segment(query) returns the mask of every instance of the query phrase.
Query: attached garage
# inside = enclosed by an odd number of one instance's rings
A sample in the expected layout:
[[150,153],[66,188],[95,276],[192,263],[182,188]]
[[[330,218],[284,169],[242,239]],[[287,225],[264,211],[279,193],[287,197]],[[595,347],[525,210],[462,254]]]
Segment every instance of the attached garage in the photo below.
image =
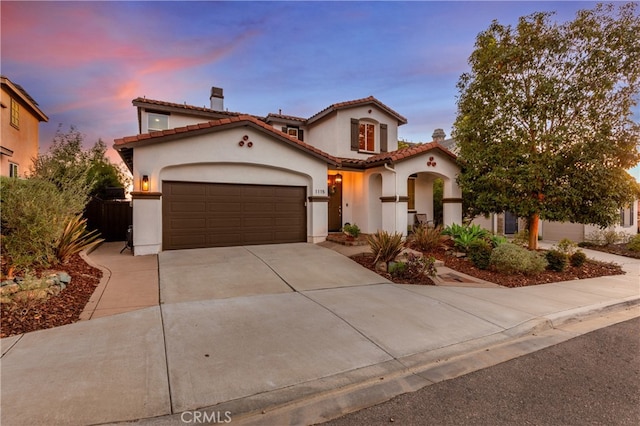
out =
[[306,187],[215,183],[207,183],[164,181],[162,202],[163,218],[163,250],[212,247],[301,242],[307,242]]
[[553,241],[559,241],[565,238],[567,238],[575,242],[580,242],[584,241],[584,225],[575,223],[565,222],[550,222],[544,221],[542,224],[542,235],[543,239]]

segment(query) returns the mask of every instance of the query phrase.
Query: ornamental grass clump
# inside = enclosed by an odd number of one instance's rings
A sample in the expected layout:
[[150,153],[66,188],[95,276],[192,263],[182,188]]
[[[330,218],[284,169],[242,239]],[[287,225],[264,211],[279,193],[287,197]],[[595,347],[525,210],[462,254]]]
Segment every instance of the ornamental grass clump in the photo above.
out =
[[442,228],[440,227],[431,228],[424,225],[420,225],[413,228],[412,241],[415,247],[423,251],[431,251],[437,249],[441,245],[443,237],[442,234]]
[[402,238],[402,234],[396,233],[392,234],[385,231],[377,231],[377,232],[366,237],[371,249],[371,253],[375,256],[374,263],[381,262],[387,264],[392,261],[401,253],[404,248],[404,244]]
[[516,244],[510,243],[504,243],[495,248],[492,252],[489,265],[499,272],[504,273],[521,273],[531,275],[543,272],[547,265],[547,261],[539,254]]
[[65,263],[74,255],[84,250],[89,250],[104,241],[100,236],[99,232],[95,230],[91,232],[87,231],[87,219],[79,215],[70,220],[67,224],[60,238],[57,243],[56,252],[58,262]]

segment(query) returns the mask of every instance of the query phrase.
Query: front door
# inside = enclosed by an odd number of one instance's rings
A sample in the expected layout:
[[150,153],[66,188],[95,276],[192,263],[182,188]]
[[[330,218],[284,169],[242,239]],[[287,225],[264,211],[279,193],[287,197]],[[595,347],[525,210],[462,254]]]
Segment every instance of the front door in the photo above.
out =
[[342,182],[337,182],[335,176],[336,175],[328,175],[328,192],[329,196],[328,209],[328,230],[331,232],[337,232],[341,230],[342,226]]
[[508,235],[510,235],[514,234],[518,232],[518,217],[514,214],[506,210],[505,215],[505,229],[504,233]]

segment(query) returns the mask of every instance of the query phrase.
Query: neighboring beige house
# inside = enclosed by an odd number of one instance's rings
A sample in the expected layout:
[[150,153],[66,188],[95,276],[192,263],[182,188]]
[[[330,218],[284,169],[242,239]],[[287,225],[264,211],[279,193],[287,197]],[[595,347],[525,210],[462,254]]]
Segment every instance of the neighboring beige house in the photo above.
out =
[[462,223],[461,194],[455,180],[459,171],[454,154],[436,142],[404,149],[397,150],[398,127],[408,122],[405,118],[373,97],[334,104],[308,118],[272,113],[264,117],[225,111],[222,89],[213,87],[210,95],[211,109],[142,98],[135,99],[140,134],[115,140],[114,146],[134,175],[134,190],[132,194],[134,254],[141,255],[172,249],[294,242],[322,242],[330,231],[339,231],[345,223],[357,224],[365,234],[382,230],[406,234],[415,213],[423,213],[433,220],[433,183],[437,177],[444,180],[444,224]]
[[18,177],[24,177],[28,172],[32,164],[32,160],[38,155],[39,143],[39,122],[48,122],[48,117],[40,110],[36,101],[19,85],[13,82],[4,76],[0,76],[1,87],[0,108],[1,112],[0,151],[0,172],[1,176]]

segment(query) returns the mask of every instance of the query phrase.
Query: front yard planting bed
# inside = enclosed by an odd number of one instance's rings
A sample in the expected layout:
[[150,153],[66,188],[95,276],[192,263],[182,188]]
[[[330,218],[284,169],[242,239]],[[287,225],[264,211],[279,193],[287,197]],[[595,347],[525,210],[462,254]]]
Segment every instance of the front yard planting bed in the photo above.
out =
[[[56,270],[63,270],[71,276],[71,280],[67,287],[56,296],[52,296],[45,300],[30,300],[12,303],[1,303],[1,320],[0,337],[6,337],[23,333],[65,325],[78,321],[80,315],[100,281],[102,273],[99,269],[89,266],[77,253],[66,264],[57,266]],[[40,274],[43,271],[35,271]]]
[[587,260],[583,266],[579,267],[573,267],[569,265],[564,271],[558,272],[546,270],[538,274],[533,275],[515,274],[506,274],[488,270],[482,270],[475,267],[468,259],[445,255],[444,253],[439,253],[438,258],[444,261],[445,266],[462,273],[487,281],[507,287],[518,287],[581,279],[624,274],[621,266],[616,264],[599,262],[592,260]]
[[633,258],[640,259],[640,251],[633,251],[628,249],[626,244],[612,244],[601,246],[596,245],[592,245],[584,246],[585,249],[593,250],[613,254]]
[[[582,267],[576,267],[568,266],[564,271],[558,272],[546,270],[535,275],[513,274],[506,274],[488,270],[482,270],[476,267],[465,257],[457,257],[447,253],[448,245],[436,250],[422,253],[427,257],[431,256],[444,262],[445,266],[458,272],[506,287],[518,287],[558,282],[625,274],[620,265],[595,261],[588,259]],[[371,270],[396,283],[409,284],[433,285],[433,281],[427,276],[422,277],[414,282],[409,282],[405,279],[398,279],[387,273],[376,271],[371,254],[352,256],[352,259]]]
[[374,257],[371,253],[364,253],[350,257],[355,261],[361,265],[377,273],[383,277],[395,283],[400,284],[428,285],[436,285],[427,275],[423,275],[419,277],[413,279],[408,282],[408,280],[403,278],[399,278],[392,275],[386,272],[379,271],[375,270]]

